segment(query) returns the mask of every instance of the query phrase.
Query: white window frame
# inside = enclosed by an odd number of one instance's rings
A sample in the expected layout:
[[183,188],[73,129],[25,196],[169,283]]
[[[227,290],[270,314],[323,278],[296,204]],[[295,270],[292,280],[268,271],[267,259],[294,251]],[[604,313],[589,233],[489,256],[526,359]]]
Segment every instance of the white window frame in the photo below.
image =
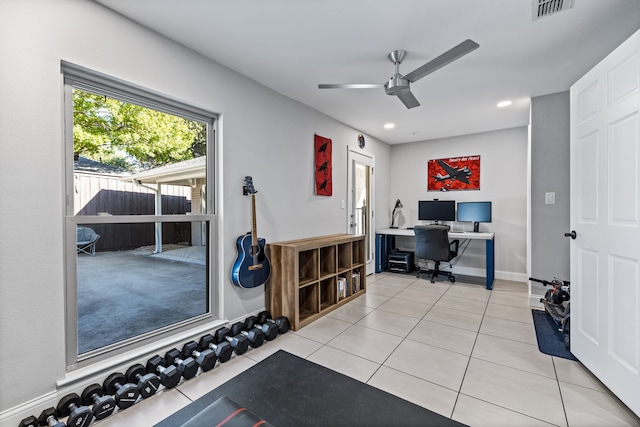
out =
[[[219,116],[167,96],[62,60],[61,66],[64,101],[63,105],[64,185],[65,286],[66,334],[66,359],[67,371],[72,371],[161,340],[165,341],[171,337],[210,323],[219,318],[221,308],[219,282],[217,273],[219,258],[216,254],[219,249],[218,238],[217,192],[219,179],[219,168],[214,167],[218,150],[216,138]],[[200,215],[136,215],[100,216],[74,215],[73,196],[74,184],[73,107],[73,88],[100,94],[167,113],[206,123],[207,127],[206,183],[207,193],[205,202],[208,211]],[[78,356],[78,333],[76,227],[83,224],[112,223],[151,223],[162,222],[207,222],[209,226],[207,259],[208,310],[205,314],[83,354]]]

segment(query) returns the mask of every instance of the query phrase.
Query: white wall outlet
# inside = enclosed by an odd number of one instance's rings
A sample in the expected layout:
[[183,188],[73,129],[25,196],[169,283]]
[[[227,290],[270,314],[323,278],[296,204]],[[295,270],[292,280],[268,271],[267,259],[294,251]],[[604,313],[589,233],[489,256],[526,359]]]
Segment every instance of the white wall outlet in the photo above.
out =
[[341,200],[341,208],[344,209],[345,209],[345,200]]

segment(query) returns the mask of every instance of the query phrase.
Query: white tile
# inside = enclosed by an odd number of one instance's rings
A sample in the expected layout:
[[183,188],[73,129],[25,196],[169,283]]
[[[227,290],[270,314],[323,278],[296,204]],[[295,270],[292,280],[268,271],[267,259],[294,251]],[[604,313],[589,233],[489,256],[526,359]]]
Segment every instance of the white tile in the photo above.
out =
[[119,427],[123,426],[132,427],[148,427],[158,423],[179,410],[191,403],[191,401],[176,389],[162,390],[155,395],[141,401],[128,409],[118,412],[100,421],[98,425],[102,427]]
[[404,340],[385,362],[383,365],[405,373],[437,384],[455,391],[459,390],[469,359],[469,357],[464,355],[410,340]]
[[357,325],[363,326],[402,337],[407,336],[420,320],[418,318],[406,316],[400,314],[379,310],[374,310],[357,323]]
[[454,296],[482,301],[488,301],[492,291],[484,289],[484,286],[474,284],[470,285],[462,283],[456,283],[450,287],[447,291],[447,295]]
[[478,359],[471,358],[460,392],[467,395],[559,426],[567,426],[557,381],[550,378]]
[[356,298],[349,303],[350,305],[353,304],[365,306],[371,308],[375,308],[381,305],[385,302],[389,300],[390,296],[378,295],[368,292]]
[[402,340],[402,338],[397,336],[356,325],[347,330],[327,344],[332,347],[367,359],[377,363],[382,363],[395,349]]
[[408,339],[470,356],[478,333],[463,329],[434,322],[422,320],[415,327],[407,337]]
[[[395,287],[404,288],[412,284],[417,280],[414,275],[408,276],[396,274],[390,274],[383,277],[373,282],[377,284],[382,284]],[[367,279],[367,285],[369,282]]]
[[520,282],[508,281],[500,279],[494,279],[493,289],[494,293],[498,292],[525,295],[528,299],[528,295],[529,291],[528,288],[528,284],[524,282]]
[[457,394],[456,392],[432,383],[384,366],[382,366],[373,376],[368,382],[368,384],[392,394],[415,404],[421,406],[446,417],[450,417],[456,400]]
[[416,302],[398,298],[392,298],[376,309],[400,314],[412,317],[421,318],[427,313],[432,306],[431,304]]
[[320,343],[325,344],[329,341],[334,338],[345,330],[352,326],[352,323],[330,317],[331,316],[325,316],[317,320],[294,332],[293,333],[302,337],[313,340]]
[[556,374],[559,381],[561,381],[589,388],[598,391],[606,392],[607,389],[579,362],[572,360],[556,357],[552,357],[556,370]]
[[533,317],[531,308],[527,307],[515,307],[498,304],[494,304],[490,302],[487,307],[485,315],[486,316],[515,321],[531,324],[533,324]]
[[328,313],[325,317],[329,317],[345,321],[353,324],[357,322],[369,313],[375,309],[366,306],[350,302]]
[[366,293],[371,294],[389,297],[393,296],[400,292],[404,288],[402,287],[393,286],[380,283],[375,283],[367,287]]
[[560,388],[562,395],[568,421],[570,426],[638,426],[640,420],[628,413],[626,409],[607,393],[602,392],[582,387],[577,385],[560,382]]
[[412,286],[407,288],[395,295],[395,299],[396,298],[407,300],[420,303],[433,305],[441,298],[441,294],[425,290],[416,289]]
[[451,287],[451,283],[447,281],[443,282],[439,282],[431,283],[428,279],[422,278],[416,281],[407,288],[411,290],[425,291],[433,293],[441,296]]
[[530,344],[503,338],[483,334],[479,334],[473,350],[472,357],[511,367],[555,379],[556,375],[552,357],[540,352],[537,345]]
[[489,300],[489,304],[495,304],[511,306],[516,307],[526,308],[530,308],[530,303],[528,293],[521,294],[517,293],[507,292],[500,292],[494,290]]
[[460,394],[457,400],[453,414],[452,419],[474,427],[512,427],[516,426],[537,427],[549,427],[553,425],[544,421],[515,412],[500,406],[496,405],[462,394]]
[[426,314],[423,320],[427,320],[472,331],[477,332],[480,326],[482,319],[482,315],[440,307],[436,305]]
[[328,346],[324,346],[308,357],[308,360],[363,382],[366,382],[380,366],[380,364],[346,352]]
[[446,294],[441,298],[438,301],[435,305],[437,307],[442,307],[479,314],[481,315],[484,314],[487,307],[487,302],[485,301],[465,298],[450,295]]
[[534,326],[531,324],[485,316],[482,321],[482,324],[480,328],[480,333],[497,336],[537,345],[537,340]]
[[[218,364],[213,370],[203,373],[192,379],[181,384],[178,389],[191,400],[195,400],[201,397],[207,393],[258,363],[245,355],[233,358],[223,364]],[[251,349],[249,352],[244,354],[251,354]]]
[[314,352],[322,346],[322,344],[295,334],[287,334],[289,333],[279,336],[274,340],[267,342],[267,341],[260,347],[246,353],[246,356],[256,361],[260,361],[280,350],[284,350],[302,358],[305,358]]

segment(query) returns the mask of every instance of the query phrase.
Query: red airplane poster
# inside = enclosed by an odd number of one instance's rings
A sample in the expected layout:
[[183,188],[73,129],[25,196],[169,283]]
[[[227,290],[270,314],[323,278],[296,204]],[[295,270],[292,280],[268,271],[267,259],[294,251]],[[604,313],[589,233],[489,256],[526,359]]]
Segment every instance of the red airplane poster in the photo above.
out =
[[427,190],[430,191],[480,190],[480,156],[466,156],[464,157],[459,157],[429,160],[427,167]]

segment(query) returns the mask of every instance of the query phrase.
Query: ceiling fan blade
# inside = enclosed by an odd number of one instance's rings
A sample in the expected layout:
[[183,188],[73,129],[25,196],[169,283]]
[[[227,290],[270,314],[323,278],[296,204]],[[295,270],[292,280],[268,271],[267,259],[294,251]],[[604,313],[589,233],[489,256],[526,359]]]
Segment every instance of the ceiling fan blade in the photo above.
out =
[[399,93],[396,95],[408,109],[409,109],[420,106],[420,104],[413,94],[408,90]]
[[410,82],[414,82],[452,62],[471,52],[479,47],[479,44],[469,39],[468,39],[446,52],[411,72],[402,77]]
[[380,88],[384,86],[383,84],[373,83],[369,84],[361,83],[356,83],[354,84],[319,84],[318,87],[320,89],[361,89]]

